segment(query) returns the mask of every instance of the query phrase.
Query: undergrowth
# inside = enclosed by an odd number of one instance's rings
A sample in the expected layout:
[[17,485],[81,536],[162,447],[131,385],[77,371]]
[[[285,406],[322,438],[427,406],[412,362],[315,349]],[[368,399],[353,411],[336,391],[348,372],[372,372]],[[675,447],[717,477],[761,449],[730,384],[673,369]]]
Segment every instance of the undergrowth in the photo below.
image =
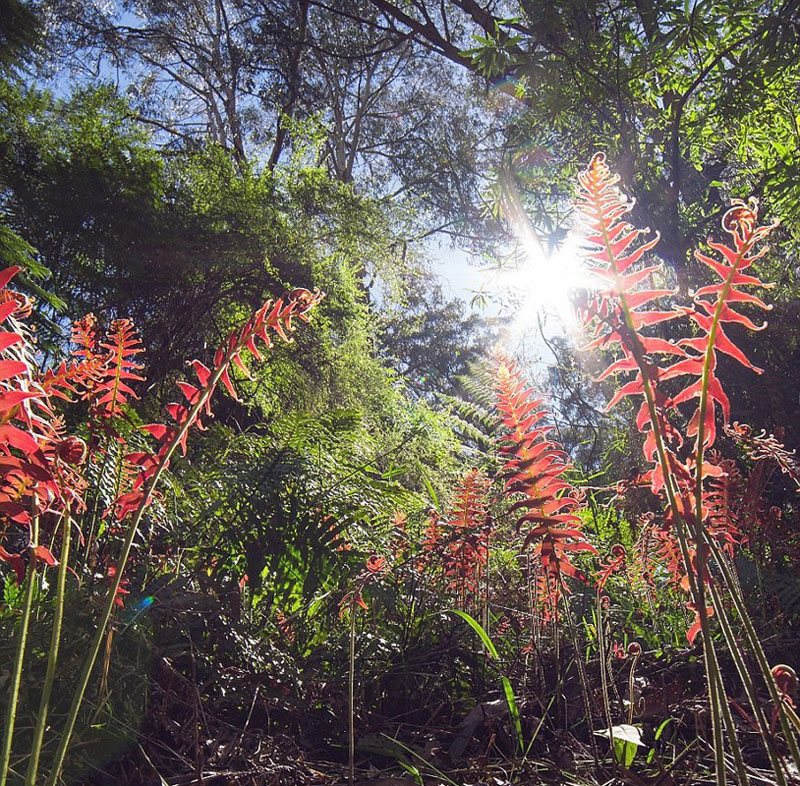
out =
[[[345,763],[352,783],[360,756],[397,762],[419,782],[450,780],[466,758],[482,779],[501,761],[506,782],[528,783],[552,769],[577,769],[598,780],[614,774],[630,784],[688,781],[708,763],[716,781],[796,783],[800,766],[795,674],[761,633],[771,615],[794,625],[800,613],[796,572],[800,555],[796,505],[770,502],[776,483],[800,487],[800,466],[780,438],[733,421],[722,372],[731,360],[762,374],[736,343],[741,330],[762,330],[749,314],[769,308],[756,292],[769,287],[754,272],[774,225],[760,225],[757,201],[736,201],[721,219],[725,238],[695,252],[708,281],[682,299],[656,257],[658,237],[627,223],[632,206],[599,153],[581,175],[577,204],[589,287],[575,295],[585,352],[598,354],[606,365],[596,381],[617,380],[607,407],[631,405],[642,452],[631,475],[604,487],[585,486],[555,433],[553,416],[513,358],[496,348],[465,383],[466,399],[445,398],[455,433],[463,440],[463,472],[445,501],[404,488],[400,471],[377,471],[356,447],[370,438],[351,411],[289,418],[254,436],[209,430],[227,444],[203,472],[170,472],[194,430],[206,430],[217,387],[238,401],[235,379],[250,376],[245,357],[260,360],[276,336],[283,340],[320,302],[322,294],[298,289],[265,304],[229,335],[208,361],[194,360],[164,423],[143,423],[146,367],[134,324],[118,318],[102,336],[92,314],[78,320],[63,360],[44,359],[28,323],[33,303],[12,286],[17,267],[0,273],[0,434],[3,600],[0,612],[13,647],[3,685],[5,700],[0,782],[54,785],[92,770],[91,745],[104,750],[117,738],[156,740],[140,765],[159,774],[169,760],[190,763],[200,784],[208,761],[222,767],[252,755],[251,724],[274,738],[287,731]],[[430,736],[435,725],[452,730],[446,743]],[[175,502],[183,485],[189,502]]]

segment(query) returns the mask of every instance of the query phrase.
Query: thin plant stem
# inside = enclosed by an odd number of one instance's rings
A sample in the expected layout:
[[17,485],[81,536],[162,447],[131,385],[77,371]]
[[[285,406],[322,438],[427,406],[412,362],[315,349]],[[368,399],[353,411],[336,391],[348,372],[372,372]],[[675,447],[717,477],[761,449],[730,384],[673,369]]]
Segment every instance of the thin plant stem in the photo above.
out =
[[631,725],[633,721],[635,703],[634,699],[635,687],[635,671],[641,654],[641,650],[637,650],[634,654],[629,674],[628,691],[628,724]]
[[38,543],[38,516],[33,516],[31,522],[31,540],[29,550],[30,557],[20,626],[18,634],[13,671],[10,684],[2,747],[0,754],[0,786],[5,786],[9,773],[13,739],[15,727],[17,707],[33,601],[34,592],[37,584],[37,558],[35,554],[35,550]]
[[46,671],[35,727],[25,782],[25,786],[35,786],[49,707],[49,702],[53,686],[61,639],[65,601],[66,576],[69,557],[72,522],[69,510],[66,510],[62,520],[62,546],[59,558],[59,569],[57,578],[54,614]]
[[565,611],[566,620],[570,630],[573,644],[574,657],[579,676],[584,704],[591,748],[594,760],[595,768],[599,770],[600,766],[597,744],[594,733],[594,729],[589,692],[588,683],[581,653],[579,646],[576,627],[573,620],[568,600],[562,593],[562,601]]
[[780,760],[777,755],[771,742],[769,728],[754,683],[744,660],[739,643],[736,639],[726,610],[723,605],[719,590],[714,584],[710,584],[709,588],[720,625],[733,661],[741,680],[755,717],[759,732],[779,786],[785,786],[786,782]]
[[88,564],[96,533],[97,523],[97,512],[100,496],[102,484],[102,480],[105,473],[110,453],[110,443],[107,443],[103,449],[104,451],[103,460],[97,478],[92,502],[90,508],[92,512],[89,531],[84,552],[83,563],[84,567]]
[[354,699],[355,685],[355,673],[356,617],[355,602],[351,602],[350,610],[349,643],[348,701],[348,780],[349,786],[353,786],[355,774],[355,736],[354,721],[355,703]]
[[[599,588],[596,594],[596,612],[597,620],[596,629],[598,644],[598,653],[603,703],[610,744],[612,752],[614,749],[613,722],[609,694],[605,641],[605,627],[603,611],[602,595]],[[615,766],[616,764],[616,758],[612,756]]]
[[779,717],[786,742],[796,766],[800,769],[800,752],[794,731],[787,718],[785,705],[781,698],[772,676],[771,670],[759,636],[755,628],[742,598],[739,594],[731,591],[731,587],[735,586],[734,578],[731,574],[731,570],[717,544],[706,534],[706,543],[719,568],[729,592],[729,596],[733,603],[743,627],[751,652],[755,658],[773,703],[779,708]]

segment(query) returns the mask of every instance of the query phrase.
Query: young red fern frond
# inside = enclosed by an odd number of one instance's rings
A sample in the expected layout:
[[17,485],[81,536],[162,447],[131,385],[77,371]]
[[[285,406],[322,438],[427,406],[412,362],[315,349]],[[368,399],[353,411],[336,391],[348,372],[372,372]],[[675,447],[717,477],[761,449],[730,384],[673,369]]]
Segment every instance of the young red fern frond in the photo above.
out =
[[60,491],[44,448],[59,436],[53,426],[54,417],[47,400],[47,394],[39,384],[30,358],[29,337],[23,323],[18,320],[30,312],[30,304],[19,294],[7,288],[9,283],[22,268],[12,267],[0,272],[0,324],[5,323],[10,329],[0,328],[0,434],[0,470],[4,482],[0,494],[0,513],[16,523],[28,525],[31,515],[50,508],[60,497]]
[[708,488],[703,490],[703,511],[709,534],[717,539],[724,550],[732,557],[734,545],[741,541],[740,522],[742,514],[741,507],[744,485],[741,475],[733,460],[722,460],[715,456],[711,461],[722,470],[722,474],[709,480]]
[[76,345],[76,349],[71,353],[76,357],[80,357],[86,360],[99,356],[98,350],[99,338],[97,326],[97,317],[92,313],[90,313],[74,322],[72,328],[72,342]]
[[179,447],[185,455],[189,431],[194,426],[202,429],[201,414],[211,415],[210,401],[220,381],[234,398],[238,398],[229,375],[231,363],[243,368],[243,353],[248,352],[261,359],[256,343],[257,338],[267,347],[272,345],[271,333],[275,333],[286,341],[290,340],[288,334],[294,330],[293,318],[308,321],[308,312],[318,304],[324,295],[320,291],[294,290],[275,302],[269,301],[253,315],[243,327],[232,332],[225,343],[217,350],[211,370],[198,360],[192,362],[197,384],[181,381],[177,383],[185,402],[168,404],[167,409],[173,424],[150,424],[142,428],[159,443],[156,451],[134,453],[127,456],[127,460],[138,467],[139,471],[131,489],[117,498],[114,506],[117,518],[121,520],[149,504],[151,491],[159,475],[168,466],[174,450]]
[[561,591],[565,575],[585,582],[586,578],[572,561],[571,554],[581,551],[597,553],[580,530],[581,520],[576,512],[579,505],[577,491],[563,476],[571,466],[561,446],[547,435],[551,428],[540,423],[547,413],[523,381],[513,361],[499,355],[496,364],[496,405],[503,429],[499,451],[504,462],[505,494],[514,501],[508,512],[515,518],[518,531],[527,526],[525,546],[532,544],[544,570],[544,580],[549,593]]
[[647,512],[640,517],[640,530],[626,562],[626,575],[635,594],[644,596],[650,609],[654,609],[654,594],[656,590],[656,586],[653,576],[653,567],[652,554],[654,546],[654,523],[655,517],[653,513]]
[[46,369],[39,383],[46,394],[68,401],[72,401],[71,395],[88,396],[88,393],[100,379],[106,364],[105,360],[98,351],[97,320],[93,314],[88,314],[81,319],[75,321],[72,326],[72,342],[75,346],[70,361],[63,360],[57,367]]
[[720,255],[720,260],[696,250],[695,256],[714,272],[720,281],[700,288],[694,294],[694,308],[681,308],[697,326],[700,335],[681,340],[680,345],[693,353],[663,371],[662,379],[688,376],[693,379],[671,400],[675,405],[698,398],[700,402],[689,423],[687,434],[696,438],[706,448],[714,444],[716,436],[716,407],[720,409],[725,425],[730,419],[730,403],[716,372],[719,353],[723,353],[757,373],[761,373],[725,332],[725,324],[737,324],[752,330],[762,330],[767,324],[759,326],[735,308],[739,304],[747,304],[766,310],[770,307],[743,287],[769,287],[757,277],[742,273],[765,254],[768,248],[754,249],[778,224],[758,225],[758,201],[753,197],[747,202],[738,199],[722,218],[722,226],[734,242],[732,246],[710,241],[709,247]]
[[789,451],[781,441],[782,433],[770,434],[763,430],[758,434],[754,434],[752,428],[748,425],[736,422],[731,426],[725,426],[725,433],[741,446],[747,456],[755,462],[769,461],[775,465],[800,488],[800,463],[797,459],[794,451]]
[[602,592],[611,577],[624,571],[627,563],[627,553],[624,547],[620,544],[614,544],[611,548],[611,554],[607,561],[599,565],[599,570],[595,582],[598,592]]
[[144,367],[135,358],[144,351],[132,322],[128,319],[118,319],[111,324],[106,340],[99,343],[99,348],[106,350],[105,367],[102,377],[93,390],[96,412],[102,418],[109,419],[120,416],[123,408],[128,402],[129,398],[139,398],[128,382],[143,381],[144,377],[137,373]]
[[[586,226],[588,272],[597,280],[597,290],[577,311],[593,337],[586,348],[618,349],[621,355],[600,374],[598,381],[619,373],[633,375],[632,379],[621,385],[606,407],[611,408],[625,397],[643,396],[636,417],[637,427],[646,434],[643,449],[645,459],[651,463],[667,463],[674,476],[687,476],[671,449],[680,447],[682,437],[665,415],[671,401],[659,386],[662,371],[654,356],[661,355],[686,357],[686,351],[677,344],[642,332],[648,327],[675,319],[680,314],[675,309],[653,308],[652,302],[673,294],[674,290],[653,286],[652,278],[663,273],[661,264],[642,264],[643,256],[653,249],[659,240],[659,234],[644,242],[640,242],[649,230],[636,229],[622,218],[633,208],[633,203],[618,189],[619,178],[609,170],[604,153],[597,153],[588,168],[579,175],[580,190],[577,205]],[[657,464],[648,477],[656,494],[664,486],[664,468]],[[661,436],[661,456],[657,458],[657,430]]]
[[441,563],[451,589],[455,590],[464,606],[470,594],[476,591],[488,559],[490,528],[487,518],[487,506],[486,495],[490,482],[478,469],[471,469],[463,478],[456,490],[455,498],[444,525],[446,541]]
[[[724,284],[701,288],[696,294],[696,310],[652,307],[653,302],[673,292],[647,284],[661,266],[642,263],[643,255],[654,248],[659,236],[639,243],[645,231],[634,228],[622,219],[634,205],[617,187],[618,177],[610,172],[603,154],[596,154],[581,176],[578,207],[586,225],[590,271],[598,281],[598,290],[579,311],[594,336],[589,347],[617,347],[622,354],[600,376],[601,380],[614,373],[633,374],[633,378],[620,387],[609,403],[609,408],[628,396],[642,396],[635,425],[645,434],[643,453],[652,468],[647,474],[654,494],[664,493],[669,503],[666,514],[663,547],[670,547],[670,572],[675,576],[683,564],[682,588],[691,590],[695,608],[705,610],[704,592],[708,577],[703,525],[702,486],[705,477],[721,475],[721,470],[703,459],[702,448],[714,442],[714,402],[720,405],[727,421],[729,405],[714,371],[718,341],[721,351],[734,352],[720,325],[724,319],[741,322],[744,318],[726,304],[732,289],[739,302],[757,302],[735,288],[757,281],[737,272],[757,259],[747,253],[770,228],[756,228],[755,209],[739,204],[724,218],[723,226],[733,235],[736,251],[726,250],[734,257],[729,266],[699,255],[702,260],[720,274]],[[686,433],[697,438],[696,456],[682,460],[678,453],[684,440],[667,413],[696,395],[701,400]],[[645,333],[649,326],[670,321],[687,313],[706,334],[673,342]],[[699,378],[675,397],[670,397],[664,382],[687,374]],[[680,358],[665,368],[657,358],[660,354]],[[690,523],[695,542],[691,544],[683,525]]]
[[[52,410],[50,395],[64,396],[63,389],[71,387],[70,378],[76,381],[81,374],[64,368],[40,378],[34,366],[33,339],[23,320],[30,314],[32,301],[7,287],[20,268],[13,267],[0,272],[0,323],[5,324],[0,330],[0,481],[0,536],[5,534],[9,525],[29,527],[35,517],[47,512],[60,513],[66,508],[81,511],[86,484],[78,468],[85,458],[85,444],[76,437],[66,436],[63,423]],[[31,556],[28,565],[40,561],[51,566],[55,561],[48,549],[34,541],[28,544]],[[25,576],[21,554],[12,554],[3,548],[0,559],[10,562],[20,580]]]

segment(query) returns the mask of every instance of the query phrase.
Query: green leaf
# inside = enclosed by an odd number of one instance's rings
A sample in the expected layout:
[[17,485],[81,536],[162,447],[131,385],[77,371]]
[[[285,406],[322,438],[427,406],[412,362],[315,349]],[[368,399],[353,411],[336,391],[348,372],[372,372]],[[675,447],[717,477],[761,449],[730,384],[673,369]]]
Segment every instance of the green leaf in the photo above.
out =
[[610,728],[593,732],[597,735],[613,740],[613,751],[616,761],[627,770],[635,759],[638,747],[646,747],[641,741],[641,728],[629,724],[621,724]]
[[401,760],[398,760],[399,765],[414,778],[415,783],[419,784],[419,786],[424,786],[424,782],[421,774],[418,768],[412,764]]
[[427,474],[423,472],[422,477],[423,481],[428,492],[433,506],[438,508],[438,497],[430,480]]
[[655,733],[655,740],[659,740],[663,732],[666,727],[674,718],[670,717],[664,720],[659,726]]
[[635,758],[637,749],[637,746],[625,740],[614,739],[614,754],[616,759],[625,769],[629,769]]
[[499,660],[499,653],[486,632],[480,624],[474,618],[464,611],[452,609],[450,611],[465,620],[473,629],[476,632],[489,653],[495,660]]
[[520,753],[524,750],[524,741],[519,711],[511,683],[507,677],[502,676],[501,679],[506,700],[515,730]]

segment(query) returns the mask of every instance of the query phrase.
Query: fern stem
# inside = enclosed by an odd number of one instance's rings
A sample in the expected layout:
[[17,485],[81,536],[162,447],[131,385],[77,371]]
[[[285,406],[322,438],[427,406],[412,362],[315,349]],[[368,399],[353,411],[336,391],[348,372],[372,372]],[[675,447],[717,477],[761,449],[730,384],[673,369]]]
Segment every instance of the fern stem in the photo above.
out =
[[743,685],[755,717],[759,732],[779,786],[786,786],[786,781],[781,763],[770,740],[769,728],[752,678],[744,661],[743,654],[734,634],[727,612],[724,608],[718,587],[710,583],[709,588],[720,625],[734,663]]
[[100,498],[103,477],[104,477],[109,457],[109,449],[110,443],[106,442],[103,459],[97,479],[91,506],[92,513],[88,536],[86,539],[86,543],[83,560],[83,565],[85,568],[88,564],[95,538],[98,520],[98,512],[97,508]]
[[[698,603],[703,594],[698,589],[686,536],[682,524],[674,486],[674,478],[667,456],[657,408],[655,394],[643,348],[639,341],[631,308],[628,302],[607,227],[603,221],[602,232],[603,241],[624,317],[629,346],[642,377],[642,387],[655,440],[657,453],[664,478],[664,485],[673,519],[681,553],[686,569],[692,597],[697,609],[703,635],[703,648],[712,719],[712,731],[714,742],[717,786],[725,786],[727,781],[724,758],[724,746],[722,732],[722,712],[717,691],[717,679],[722,680],[710,631],[710,627],[704,604]],[[741,786],[748,782],[746,777]]]
[[[613,720],[609,695],[608,676],[608,664],[606,658],[605,635],[605,625],[602,605],[602,596],[599,588],[596,594],[596,629],[598,644],[598,652],[600,671],[602,697],[611,750],[614,750]],[[616,758],[612,757],[614,761],[616,765]]]
[[69,556],[72,520],[68,509],[62,519],[62,545],[57,580],[54,615],[46,671],[34,733],[28,767],[24,786],[35,786],[51,695],[60,646],[65,600],[66,575]]
[[35,554],[35,549],[38,544],[38,516],[33,516],[31,523],[31,541],[29,549],[30,556],[27,581],[13,669],[9,691],[8,702],[3,736],[2,749],[0,753],[0,786],[5,786],[9,774],[12,746],[16,720],[17,707],[32,608],[34,592],[37,582],[37,558]]
[[356,616],[355,602],[351,602],[350,611],[349,642],[348,700],[348,780],[349,786],[353,786],[355,774],[355,732],[354,723],[355,701],[354,697],[355,685],[355,660],[356,626],[355,622]]
[[600,769],[599,757],[591,709],[591,705],[587,678],[581,653],[578,643],[577,631],[566,595],[562,593],[562,600],[565,611],[566,620],[570,630],[573,646],[574,657],[581,687],[592,753],[596,770]]
[[717,545],[706,533],[706,541],[710,551],[722,574],[731,599],[743,626],[748,643],[755,658],[772,701],[779,710],[779,717],[784,735],[796,767],[800,768],[800,751],[794,731],[789,721],[784,703],[781,699],[759,636],[756,630],[742,597],[737,593],[729,591],[734,584],[734,580],[729,567]]
[[185,421],[174,433],[153,474],[145,486],[142,500],[131,518],[122,547],[115,575],[107,594],[105,604],[99,620],[96,631],[76,687],[65,725],[46,786],[55,786],[61,772],[77,719],[78,714],[111,617],[133,543],[146,508],[153,492],[177,448],[190,429],[231,363],[231,359],[242,347],[238,342],[228,349],[218,367],[210,377],[202,393],[191,407]]

